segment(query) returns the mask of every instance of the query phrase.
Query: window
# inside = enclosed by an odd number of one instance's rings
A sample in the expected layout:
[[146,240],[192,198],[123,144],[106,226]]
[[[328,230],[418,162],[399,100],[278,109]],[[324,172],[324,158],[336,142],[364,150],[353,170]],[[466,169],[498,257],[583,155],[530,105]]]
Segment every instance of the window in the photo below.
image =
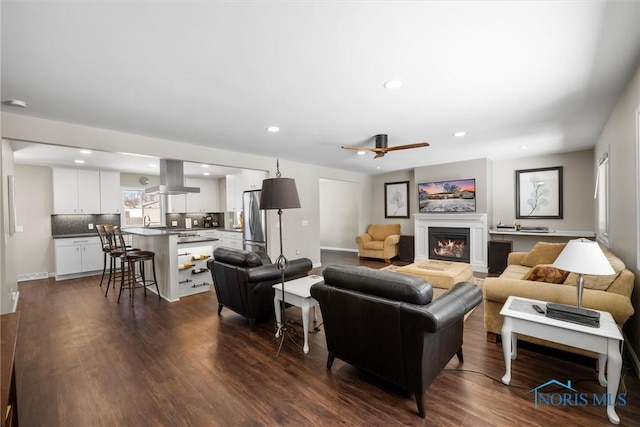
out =
[[161,221],[160,196],[158,194],[150,195],[146,195],[143,189],[125,189],[123,191],[123,208],[124,215],[123,226],[143,226],[145,216],[150,216],[152,224],[160,225]]
[[609,235],[610,231],[609,210],[609,154],[608,151],[598,160],[595,195],[597,206],[597,228],[596,232],[597,238],[603,245],[609,247]]

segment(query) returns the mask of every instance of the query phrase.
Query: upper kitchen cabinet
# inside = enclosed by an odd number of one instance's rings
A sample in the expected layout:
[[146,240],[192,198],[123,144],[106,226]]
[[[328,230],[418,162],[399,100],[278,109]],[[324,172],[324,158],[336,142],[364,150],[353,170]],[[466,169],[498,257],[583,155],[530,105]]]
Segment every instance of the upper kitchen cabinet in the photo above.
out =
[[227,211],[238,211],[242,210],[242,196],[244,191],[255,190],[261,189],[263,180],[267,177],[267,171],[247,170],[241,170],[243,171],[232,174],[226,175],[226,191]]
[[168,205],[167,210],[170,213],[186,213],[186,194],[174,194],[167,196]]
[[242,177],[242,181],[243,187],[241,192],[252,190],[258,190],[262,188],[262,181],[267,178],[267,171],[249,170],[243,170],[241,173]]
[[98,171],[83,170],[63,168],[53,168],[53,184],[54,214],[92,214],[101,212],[100,201],[100,175]]
[[186,212],[218,212],[219,210],[218,179],[209,179],[187,178],[186,177],[185,182],[187,186],[200,188],[200,193],[186,193]]
[[122,193],[120,185],[120,172],[106,172],[102,171],[99,172],[100,178],[100,213],[107,214],[120,213],[122,208]]

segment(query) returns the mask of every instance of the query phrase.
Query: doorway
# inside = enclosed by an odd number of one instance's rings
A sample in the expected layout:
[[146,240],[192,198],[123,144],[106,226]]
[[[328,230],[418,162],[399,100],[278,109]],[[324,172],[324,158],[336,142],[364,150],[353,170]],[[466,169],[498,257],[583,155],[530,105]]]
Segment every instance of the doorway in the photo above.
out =
[[360,216],[360,206],[359,201],[361,196],[360,183],[321,178],[319,182],[319,197],[320,213],[319,217],[320,227],[320,247],[324,250],[331,250],[357,252],[357,245],[354,238],[359,234],[358,220]]

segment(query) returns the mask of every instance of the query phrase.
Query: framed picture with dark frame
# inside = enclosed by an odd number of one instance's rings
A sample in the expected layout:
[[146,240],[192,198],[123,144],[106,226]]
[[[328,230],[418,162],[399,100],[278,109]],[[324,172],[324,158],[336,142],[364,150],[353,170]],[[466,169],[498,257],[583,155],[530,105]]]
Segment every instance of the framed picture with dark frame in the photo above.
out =
[[563,219],[563,166],[522,170],[516,170],[516,219]]
[[385,200],[385,218],[409,218],[409,181],[403,181],[401,182],[397,182],[385,183],[385,190],[384,194]]

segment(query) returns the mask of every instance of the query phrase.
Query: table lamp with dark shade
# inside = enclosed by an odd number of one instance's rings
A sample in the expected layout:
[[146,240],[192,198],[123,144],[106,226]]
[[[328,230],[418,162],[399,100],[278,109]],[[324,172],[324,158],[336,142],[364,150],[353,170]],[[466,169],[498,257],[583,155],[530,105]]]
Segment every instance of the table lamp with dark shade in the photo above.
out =
[[280,337],[281,339],[277,354],[279,355],[286,334],[295,344],[299,346],[289,334],[288,327],[286,326],[285,315],[284,289],[285,285],[285,271],[287,264],[287,260],[283,253],[282,222],[282,209],[300,208],[301,206],[295,182],[293,178],[282,178],[279,169],[279,160],[277,160],[277,167],[276,178],[270,178],[263,180],[260,202],[260,209],[267,210],[277,210],[279,221],[280,254],[276,260],[276,264],[281,273],[282,297],[281,309],[282,313],[282,321],[277,327],[276,338]]

